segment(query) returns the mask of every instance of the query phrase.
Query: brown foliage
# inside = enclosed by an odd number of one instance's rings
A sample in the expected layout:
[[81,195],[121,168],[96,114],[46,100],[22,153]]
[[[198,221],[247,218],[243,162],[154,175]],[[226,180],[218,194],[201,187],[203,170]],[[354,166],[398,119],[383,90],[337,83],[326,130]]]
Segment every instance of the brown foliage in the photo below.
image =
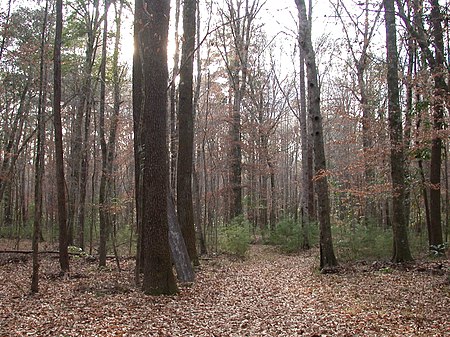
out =
[[[450,305],[449,286],[445,284],[442,276],[434,272],[436,263],[423,263],[400,269],[391,264],[355,265],[341,269],[338,273],[325,275],[315,272],[315,254],[306,253],[296,256],[281,256],[265,246],[253,246],[248,260],[244,262],[233,262],[221,257],[204,261],[193,286],[182,288],[178,296],[155,297],[145,296],[132,285],[134,262],[123,261],[124,272],[118,273],[111,269],[101,269],[78,258],[71,260],[72,270],[77,272],[68,279],[54,277],[58,261],[47,257],[42,261],[41,292],[33,297],[28,294],[31,265],[28,261],[0,266],[0,295],[2,302],[0,313],[0,336],[21,336],[25,335],[54,336],[242,336],[441,336],[449,334],[448,311]],[[439,262],[440,268],[449,268],[449,260]]]

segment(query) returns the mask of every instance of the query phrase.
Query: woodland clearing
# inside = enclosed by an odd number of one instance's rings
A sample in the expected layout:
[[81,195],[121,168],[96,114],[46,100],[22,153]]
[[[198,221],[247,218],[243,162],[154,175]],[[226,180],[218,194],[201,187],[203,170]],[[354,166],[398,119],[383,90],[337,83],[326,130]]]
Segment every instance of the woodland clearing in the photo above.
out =
[[294,255],[281,255],[272,247],[254,244],[247,259],[243,261],[221,256],[206,258],[198,269],[196,282],[189,286],[181,286],[178,296],[147,297],[133,285],[134,260],[121,260],[122,273],[117,272],[114,260],[109,261],[106,269],[98,269],[97,264],[78,257],[71,257],[71,278],[61,278],[58,274],[58,260],[53,256],[43,254],[41,260],[40,293],[30,296],[31,257],[7,261],[3,255],[0,268],[0,336],[385,336],[450,336],[450,288],[441,270],[450,267],[449,260],[421,262],[401,267],[387,263],[355,263],[343,266],[333,274],[320,274],[316,269],[318,263],[315,250]]

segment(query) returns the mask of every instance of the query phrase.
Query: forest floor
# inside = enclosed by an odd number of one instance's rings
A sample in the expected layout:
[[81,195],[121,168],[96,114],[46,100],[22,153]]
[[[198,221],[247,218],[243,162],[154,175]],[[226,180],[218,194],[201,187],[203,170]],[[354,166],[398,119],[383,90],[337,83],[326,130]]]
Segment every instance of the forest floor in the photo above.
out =
[[343,266],[334,274],[321,274],[317,272],[317,250],[289,256],[279,254],[271,247],[256,245],[251,248],[248,259],[240,261],[221,256],[203,260],[197,272],[196,282],[190,286],[181,286],[179,295],[158,297],[146,296],[133,285],[134,260],[121,260],[122,273],[117,271],[114,260],[110,260],[107,269],[98,269],[96,264],[77,257],[71,257],[71,274],[69,278],[61,278],[58,274],[58,261],[53,255],[42,255],[41,266],[40,292],[36,295],[30,295],[31,256],[19,259],[3,257],[0,261],[0,336],[385,336],[450,336],[450,287],[442,271],[450,266],[449,260],[422,261],[402,268],[386,263],[355,263]]

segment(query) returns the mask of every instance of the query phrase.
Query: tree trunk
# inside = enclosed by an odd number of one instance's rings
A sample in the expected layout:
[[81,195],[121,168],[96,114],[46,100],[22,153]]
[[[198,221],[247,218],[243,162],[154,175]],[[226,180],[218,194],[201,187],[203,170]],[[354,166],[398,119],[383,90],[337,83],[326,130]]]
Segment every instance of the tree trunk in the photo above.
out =
[[[406,14],[401,0],[396,0],[399,11],[399,15],[405,24],[408,31],[416,40],[431,70],[432,78],[434,82],[434,91],[432,103],[433,107],[433,134],[431,151],[430,170],[430,217],[429,240],[430,245],[440,245],[443,241],[442,237],[441,210],[441,179],[440,174],[442,163],[442,139],[440,132],[444,125],[444,104],[450,105],[445,98],[448,94],[449,88],[447,84],[445,75],[448,71],[445,66],[444,51],[443,32],[442,27],[443,19],[440,6],[438,0],[429,0],[431,7],[431,14],[429,18],[430,28],[430,35],[425,29],[422,9],[423,5],[421,1],[413,2],[414,10],[414,20],[412,23]],[[431,44],[434,48],[434,55],[430,48]]]
[[176,192],[177,170],[177,161],[178,139],[178,132],[177,117],[179,102],[177,99],[177,80],[180,70],[179,66],[180,60],[180,46],[179,31],[180,7],[180,0],[175,1],[174,35],[175,49],[173,57],[173,66],[170,87],[170,94],[169,98],[170,108],[170,120],[169,118],[170,132],[169,136],[170,144],[169,150],[170,168],[170,187]]
[[47,79],[45,75],[46,73],[46,69],[44,57],[46,40],[46,32],[48,9],[48,1],[46,1],[45,6],[44,17],[42,27],[40,51],[39,88],[38,114],[37,121],[37,139],[35,159],[35,179],[34,202],[35,206],[34,213],[34,223],[32,243],[33,257],[33,266],[31,286],[31,292],[36,294],[39,290],[39,257],[38,259],[39,242],[41,231],[43,198],[42,195],[43,188],[44,164],[45,146],[44,148],[45,136],[45,117],[46,87]]
[[66,200],[65,187],[65,180],[64,169],[61,112],[61,55],[62,33],[62,24],[63,20],[62,11],[62,0],[56,0],[55,10],[56,14],[55,45],[54,43],[54,88],[53,111],[55,139],[55,161],[58,207],[59,237],[59,252],[60,250],[59,261],[62,273],[69,273],[69,267],[68,243],[67,228]]
[[222,57],[225,62],[230,84],[230,100],[232,107],[230,114],[229,127],[229,135],[231,143],[229,153],[229,181],[231,193],[231,198],[230,219],[234,218],[242,213],[242,167],[241,134],[241,105],[246,91],[248,75],[248,54],[254,26],[254,20],[262,6],[258,0],[251,0],[239,1],[235,4],[232,0],[226,0],[221,14],[223,27],[229,26],[231,31],[231,41],[224,28],[221,34],[221,39],[222,49],[220,52]]
[[100,74],[100,81],[101,85],[100,96],[99,129],[101,150],[102,164],[99,194],[99,217],[100,221],[99,254],[99,266],[106,266],[107,244],[108,236],[111,225],[111,221],[108,200],[108,196],[110,184],[108,183],[111,178],[108,171],[108,149],[105,135],[105,131],[106,81],[106,69],[107,35],[107,15],[110,3],[109,0],[105,0],[104,23],[103,29],[102,52],[102,56]]
[[172,259],[173,259],[177,273],[177,278],[182,282],[193,282],[195,278],[195,275],[185,242],[182,233],[181,228],[178,222],[177,215],[175,211],[175,207],[172,195],[169,191],[167,196],[168,210],[169,241]]
[[309,192],[313,183],[312,179],[309,177],[312,175],[309,171],[308,158],[308,144],[309,142],[308,131],[306,97],[305,72],[305,60],[303,50],[300,48],[300,80],[299,84],[300,100],[299,109],[301,141],[301,157],[302,175],[301,182],[302,180],[301,191],[301,215],[302,237],[302,249],[310,249],[309,234],[309,227],[311,220],[309,217],[310,213],[309,206],[310,204],[309,199],[310,195]]
[[178,219],[190,258],[194,265],[199,265],[198,254],[197,256],[192,193],[193,148],[194,147],[193,88],[193,66],[195,47],[196,25],[196,0],[185,0],[183,8],[183,37],[179,91],[179,113],[178,117],[179,133],[178,159],[177,162],[177,205]]
[[307,74],[309,106],[309,114],[312,121],[312,129],[314,145],[314,158],[316,189],[318,197],[318,218],[320,226],[320,270],[336,267],[337,263],[333,247],[331,230],[330,209],[330,204],[328,188],[325,153],[323,135],[322,118],[320,108],[320,89],[318,83],[316,61],[311,39],[311,34],[306,13],[306,8],[304,0],[295,0],[298,9],[299,17],[299,38],[300,46],[303,50],[305,58]]
[[[142,288],[145,293],[154,295],[165,294],[172,294],[178,291],[172,269],[168,237],[168,223],[167,202],[169,174],[167,138],[167,87],[168,81],[167,50],[170,0],[145,0],[144,4],[136,1],[136,12],[152,13],[151,16],[144,15],[140,17],[142,26],[138,33],[140,59],[142,72],[138,79],[142,78],[143,90],[142,95],[143,103],[141,113],[142,129],[140,133],[143,151],[142,156],[142,207],[141,211],[142,223],[141,231],[144,256],[143,267],[144,276]],[[138,106],[142,102],[133,102]]]
[[142,128],[142,113],[144,100],[143,91],[144,88],[142,63],[143,51],[141,48],[140,39],[141,32],[143,25],[142,17],[144,5],[143,0],[135,0],[134,32],[134,43],[136,50],[133,55],[132,82],[133,117],[134,149],[135,190],[136,223],[137,243],[135,278],[136,285],[140,285],[140,274],[142,270],[144,258],[143,252],[142,235],[142,170],[143,154],[141,130]]
[[[194,159],[193,176],[193,184],[195,200],[194,206],[195,208],[194,216],[194,220],[196,225],[196,230],[199,240],[200,255],[206,255],[207,253],[206,242],[205,238],[204,229],[206,221],[206,217],[202,219],[201,213],[200,186],[200,180],[197,171],[195,171],[195,161]],[[197,63],[197,71],[196,84],[193,101],[194,111],[194,122],[198,113],[199,107],[199,101],[201,89],[202,68],[201,49],[199,44],[196,51]],[[201,20],[200,17],[200,6],[196,6],[197,15],[196,16],[196,33],[197,41],[201,40],[200,33]],[[197,159],[200,155],[200,149],[197,149]],[[205,187],[205,194],[206,192],[206,185]],[[206,210],[206,203],[204,206]]]
[[441,11],[438,0],[431,0],[431,33],[434,42],[435,56],[435,66],[432,70],[434,82],[433,113],[433,128],[434,130],[431,149],[430,170],[430,221],[429,240],[430,246],[437,246],[443,243],[442,229],[441,202],[441,177],[442,155],[442,139],[439,133],[443,128],[444,124],[444,103],[448,90],[445,80],[445,72],[449,73],[444,64],[444,51],[443,32],[441,24],[443,21]]
[[399,101],[398,72],[398,66],[397,43],[395,20],[395,11],[394,0],[384,0],[386,33],[387,63],[388,106],[391,149],[390,158],[391,168],[393,211],[393,229],[394,249],[393,262],[403,262],[413,260],[409,248],[405,214],[405,171],[404,166],[405,164],[403,137],[402,116]]

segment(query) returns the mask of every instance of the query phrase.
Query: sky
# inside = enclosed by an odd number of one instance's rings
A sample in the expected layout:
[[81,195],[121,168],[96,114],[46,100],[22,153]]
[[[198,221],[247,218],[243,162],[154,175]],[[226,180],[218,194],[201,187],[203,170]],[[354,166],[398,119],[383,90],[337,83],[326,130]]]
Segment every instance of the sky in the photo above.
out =
[[[263,29],[265,30],[269,40],[276,36],[278,41],[282,40],[288,42],[286,38],[288,35],[292,37],[296,28],[296,22],[297,10],[294,0],[267,0],[260,13],[261,19],[264,23]],[[322,34],[329,29],[330,25],[326,16],[330,12],[328,2],[323,0],[317,0],[313,2],[313,38]],[[130,17],[123,25],[124,31],[122,43],[122,60],[132,60],[133,47],[132,28],[132,21]],[[169,53],[174,50],[173,40],[169,46]],[[206,17],[206,13],[201,13],[202,17]],[[174,7],[170,10],[174,13]],[[173,38],[173,33],[169,36]],[[290,47],[286,46],[286,51]],[[206,32],[203,32],[202,38]]]

